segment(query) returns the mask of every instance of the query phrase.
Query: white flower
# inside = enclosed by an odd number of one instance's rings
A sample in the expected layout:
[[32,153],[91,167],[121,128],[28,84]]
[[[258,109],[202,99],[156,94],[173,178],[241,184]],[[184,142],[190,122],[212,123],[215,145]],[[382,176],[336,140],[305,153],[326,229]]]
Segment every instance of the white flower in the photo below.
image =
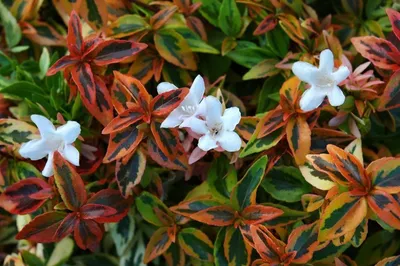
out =
[[297,62],[293,64],[292,70],[299,79],[310,84],[312,86],[304,92],[300,101],[300,108],[304,111],[310,111],[318,107],[323,101],[326,95],[328,97],[329,103],[333,106],[339,106],[343,104],[345,100],[345,96],[341,90],[337,85],[348,77],[351,71],[345,66],[341,66],[340,68],[333,72],[334,68],[334,60],[332,52],[328,49],[325,50],[320,53],[320,63],[318,68],[306,62]]
[[[195,79],[191,87],[189,92],[179,106],[171,112],[161,125],[162,128],[173,128],[178,126],[183,127],[187,127],[187,124],[190,123],[190,120],[198,115],[200,115],[204,112],[199,105],[203,97],[205,91],[205,87],[203,78],[199,74]],[[173,84],[162,82],[157,88],[158,92],[164,92],[172,90],[176,88]]]
[[199,138],[198,147],[204,151],[208,151],[212,149],[221,148],[229,152],[234,152],[239,150],[241,146],[241,139],[237,133],[234,130],[236,126],[240,121],[241,115],[239,108],[235,107],[227,108],[223,113],[222,109],[222,105],[216,97],[212,96],[207,96],[200,105],[205,105],[205,121],[198,118],[192,118],[188,125],[191,130],[202,136]]
[[174,90],[178,89],[174,84],[167,82],[160,82],[162,83],[158,84],[157,89],[157,93],[160,94]]
[[49,177],[53,175],[53,155],[55,151],[58,151],[63,157],[74,165],[79,166],[79,151],[72,145],[80,134],[81,130],[80,125],[74,121],[69,121],[56,129],[52,123],[46,117],[39,115],[32,115],[31,120],[35,123],[39,130],[41,138],[39,139],[32,140],[26,143],[23,143],[19,151],[20,155],[25,158],[28,158],[32,160],[39,160],[47,156],[48,156],[47,162],[42,172],[43,176]]

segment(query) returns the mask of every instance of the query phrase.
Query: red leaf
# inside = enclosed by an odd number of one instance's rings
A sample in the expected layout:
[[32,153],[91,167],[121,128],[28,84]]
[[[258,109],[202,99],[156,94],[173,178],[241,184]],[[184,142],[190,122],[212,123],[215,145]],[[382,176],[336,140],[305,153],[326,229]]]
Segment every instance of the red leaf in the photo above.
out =
[[147,48],[147,44],[130,41],[122,40],[106,40],[101,43],[90,53],[86,56],[93,59],[93,63],[99,66],[103,66],[111,64],[120,62],[130,57]]
[[112,86],[113,103],[119,113],[120,113],[128,109],[128,106],[125,104],[128,102],[138,103],[144,110],[148,110],[152,97],[147,91],[146,89],[140,81],[140,80],[130,76],[119,73],[121,72],[114,71],[114,75],[115,77],[113,87]]
[[95,104],[90,104],[92,105],[86,107],[91,114],[105,127],[113,118],[113,107],[111,97],[106,85],[102,78],[94,74],[95,88],[95,100],[96,98]]
[[73,56],[67,55],[69,56],[65,56],[56,61],[48,70],[46,74],[48,76],[49,76],[53,75],[62,70],[79,62],[79,58]]
[[265,116],[261,118],[258,125],[256,126],[261,128],[259,131],[258,138],[261,138],[268,135],[278,129],[284,126],[287,122],[283,120],[284,114],[282,109],[275,109],[273,110],[268,112]]
[[81,96],[82,101],[87,108],[89,112],[91,107],[96,104],[96,89],[94,77],[91,67],[88,63],[80,63],[71,68],[71,72],[72,78],[77,86]]
[[260,23],[257,27],[253,34],[254,35],[261,35],[266,33],[271,30],[275,28],[277,24],[277,20],[274,14],[269,14],[271,15],[267,15]]
[[170,169],[182,171],[186,171],[188,168],[188,157],[185,151],[184,150],[182,145],[179,145],[175,147],[175,148],[177,152],[176,157],[172,159],[168,158],[164,152],[159,148],[157,144],[153,138],[148,138],[147,141],[148,153],[151,158],[152,159],[157,163],[162,166]]
[[76,12],[77,11],[73,10],[70,16],[69,24],[68,25],[68,29],[67,42],[70,53],[75,56],[77,55],[81,55],[83,46],[82,28],[79,16]]
[[242,211],[241,215],[245,220],[244,222],[247,224],[257,224],[262,223],[280,216],[284,213],[281,209],[278,209],[273,207],[261,205],[251,205],[247,207]]
[[398,50],[393,44],[386,40],[379,38],[371,36],[367,36],[363,37],[356,37],[351,39],[352,42],[356,49],[361,55],[369,60],[376,66],[383,69],[390,70],[394,71],[400,68],[400,55]]
[[[39,178],[27,178],[16,183],[8,187],[0,196],[0,206],[10,213],[15,214],[25,214],[30,213],[35,211],[52,195],[51,191],[51,187],[46,182]],[[40,192],[45,192],[42,198],[38,196]]]
[[118,190],[110,189],[103,189],[98,192],[90,198],[87,202],[89,204],[93,204],[107,206],[112,208],[116,210],[116,213],[110,215],[106,214],[102,216],[94,219],[95,221],[100,223],[113,222],[117,222],[127,215],[131,202],[131,201],[123,198]]
[[177,146],[180,144],[178,136],[178,132],[176,129],[162,128],[161,127],[161,123],[157,121],[155,121],[151,123],[151,131],[154,139],[158,147],[169,159],[173,160],[176,158],[177,152]]
[[109,143],[108,147],[107,152],[103,160],[104,164],[121,158],[129,154],[135,150],[142,140],[144,136],[143,130],[138,130],[137,123],[132,125],[118,132],[114,132],[110,134]]
[[81,206],[86,202],[87,198],[86,190],[84,184],[83,180],[73,167],[63,158],[59,152],[54,152],[54,177],[57,188],[60,194],[63,201],[68,209],[74,211],[78,211]]
[[148,263],[163,253],[168,249],[172,242],[172,241],[168,234],[168,228],[166,227],[161,227],[155,232],[154,232],[149,241],[146,248],[145,254],[143,259],[144,263]]
[[266,262],[270,263],[273,265],[279,265],[280,259],[285,253],[284,249],[286,245],[282,241],[278,240],[268,229],[261,225],[252,225],[250,230],[251,230],[256,251],[257,251],[265,263]]
[[400,41],[400,12],[397,11],[393,9],[389,8],[385,10],[387,11],[386,12],[392,25],[392,28],[393,32]]
[[54,211],[52,212],[48,212],[37,216],[22,229],[16,236],[16,240],[25,239],[36,242],[45,243],[54,242],[54,235],[57,229],[63,220],[67,215],[67,214],[63,212]]
[[171,91],[160,94],[152,100],[151,105],[152,115],[157,116],[164,116],[168,114],[178,107],[188,93],[188,89],[178,89]]
[[386,223],[395,229],[400,230],[400,205],[398,201],[390,194],[384,191],[379,190],[375,190],[371,192],[367,198],[368,205],[377,215],[381,219]]
[[231,207],[226,205],[222,205],[220,206],[216,206],[205,209],[198,212],[190,215],[190,218],[197,221],[211,225],[218,226],[227,226],[233,224],[233,223],[235,219],[235,210]]
[[96,219],[98,218],[111,216],[117,213],[117,210],[111,207],[105,205],[97,204],[92,204],[91,203],[83,205],[80,210],[81,218],[86,220],[89,219]]
[[116,117],[103,129],[102,134],[108,134],[119,131],[123,129],[124,129],[132,124],[137,122],[143,118],[143,114],[141,112],[142,109],[139,107],[133,107],[123,112]]
[[98,246],[102,238],[103,234],[103,230],[98,223],[92,220],[80,220],[80,222],[75,224],[74,233],[74,237],[77,245],[82,249],[90,249],[93,253],[95,250]]
[[328,145],[327,148],[328,151],[331,156],[332,160],[339,171],[353,186],[358,187],[362,187],[366,189],[369,189],[371,185],[371,181],[366,174],[363,166],[359,160],[353,155],[336,146],[332,145]]
[[388,110],[396,108],[400,106],[400,69],[399,69],[391,76],[383,92],[383,93],[379,99],[379,103],[378,110],[382,111],[384,110]]
[[57,230],[54,235],[54,241],[57,242],[59,241],[70,234],[71,234],[76,224],[79,223],[79,220],[75,212],[73,213],[69,213],[63,220],[59,226]]

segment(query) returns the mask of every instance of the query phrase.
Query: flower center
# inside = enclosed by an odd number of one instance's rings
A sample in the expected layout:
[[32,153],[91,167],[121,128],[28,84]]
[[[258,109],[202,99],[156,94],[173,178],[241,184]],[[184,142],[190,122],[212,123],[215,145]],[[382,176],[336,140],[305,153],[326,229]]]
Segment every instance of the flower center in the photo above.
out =
[[221,132],[222,128],[222,123],[219,123],[215,125],[209,129],[210,133],[213,138],[215,137]]
[[193,115],[196,111],[196,106],[192,105],[182,105],[181,108],[181,110],[185,113],[189,115]]
[[323,76],[316,77],[316,83],[315,85],[319,86],[317,87],[326,88],[331,88],[335,86],[335,81],[331,75],[321,75]]
[[57,135],[53,135],[47,139],[47,142],[48,148],[54,151],[59,150],[57,151],[62,151],[64,147],[64,142],[62,137]]

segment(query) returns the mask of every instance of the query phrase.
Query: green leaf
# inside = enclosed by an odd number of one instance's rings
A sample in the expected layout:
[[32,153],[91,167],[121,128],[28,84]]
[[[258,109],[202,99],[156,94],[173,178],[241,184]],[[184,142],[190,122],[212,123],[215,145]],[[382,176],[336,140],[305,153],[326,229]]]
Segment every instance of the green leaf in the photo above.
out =
[[185,228],[180,231],[178,235],[179,244],[186,254],[197,259],[204,261],[213,261],[213,244],[208,237],[208,236],[198,229],[194,228]]
[[219,231],[216,238],[214,246],[214,252],[213,252],[215,260],[215,265],[218,266],[224,266],[228,265],[228,262],[224,254],[224,241],[226,234],[227,227],[221,227]]
[[111,236],[114,242],[117,252],[118,255],[121,256],[125,253],[134,238],[135,232],[135,221],[134,217],[133,208],[124,218],[117,223],[114,223],[110,224],[110,230]]
[[276,75],[280,72],[280,69],[279,69],[274,66],[278,63],[278,60],[274,59],[266,59],[254,66],[243,76],[243,80],[258,79]]
[[26,162],[21,161],[16,164],[15,174],[15,178],[16,176],[17,180],[20,180],[32,177],[42,177],[41,173],[40,172],[36,167],[31,164],[27,162]]
[[171,212],[160,199],[153,195],[148,192],[143,191],[140,196],[136,198],[135,202],[138,210],[144,219],[148,222],[153,224],[157,226],[165,226],[170,225],[168,217],[173,217],[173,214]]
[[[258,97],[257,111],[257,114],[266,112],[274,108],[277,104],[274,100],[269,97],[270,96],[274,93],[277,93],[278,97],[279,98],[279,90],[282,86],[284,79],[281,75],[277,75],[266,79],[263,85],[260,93]],[[279,99],[278,100],[279,103]]]
[[229,200],[230,194],[234,186],[237,182],[237,174],[236,170],[234,166],[229,164],[229,160],[225,156],[221,156],[214,160],[208,172],[207,176],[207,180],[210,190],[214,197],[218,198],[222,200]]
[[42,51],[42,53],[39,60],[39,64],[40,72],[39,76],[42,80],[46,75],[47,71],[50,66],[50,56],[47,48],[45,46]]
[[45,265],[43,261],[38,257],[34,254],[29,252],[30,251],[23,250],[21,253],[23,260],[26,266],[40,266]]
[[218,27],[218,17],[221,5],[220,1],[218,0],[194,0],[195,3],[201,2],[202,5],[200,6],[199,11],[202,16],[211,24],[216,27]]
[[251,42],[247,41],[237,41],[237,45],[234,50],[228,53],[226,56],[234,61],[239,64],[248,68],[252,67],[264,60],[269,58],[274,57],[274,54],[265,49],[259,47],[255,44]]
[[128,14],[130,15],[125,15],[120,17],[109,25],[108,26],[106,31],[110,37],[117,38],[121,38],[123,37],[132,35],[141,31],[150,29],[151,28],[149,24],[147,23],[145,19],[138,15],[134,14]]
[[251,251],[251,247],[245,242],[241,233],[239,229],[232,226],[227,228],[225,237],[224,242],[224,246],[225,256],[228,260],[229,266],[238,266],[249,265],[250,263]]
[[298,168],[289,166],[280,166],[278,167],[274,167],[268,174],[262,183],[262,187],[270,194],[276,199],[287,202],[296,202],[301,200],[301,195],[309,193],[312,191],[312,186],[305,181]]
[[231,196],[231,202],[234,208],[238,210],[242,210],[246,207],[250,205],[255,204],[257,190],[262,180],[267,164],[268,160],[267,156],[263,156],[260,158],[250,166],[245,175],[233,189]]
[[219,54],[219,51],[205,42],[194,32],[188,28],[185,28],[182,27],[178,28],[174,28],[174,30],[182,36],[187,42],[193,52],[205,53],[214,54]]
[[47,266],[59,266],[64,265],[64,264],[69,258],[72,254],[74,249],[74,241],[70,238],[65,238],[60,241],[60,242],[56,243],[55,247],[46,265]]
[[4,6],[2,2],[0,2],[0,19],[4,29],[6,42],[9,48],[12,48],[17,45],[20,41],[22,36],[20,27],[19,27],[18,23],[9,10]]
[[93,253],[95,254],[86,255],[76,256],[72,259],[74,263],[73,265],[86,266],[118,266],[118,259],[115,257],[106,254],[98,253]]
[[145,266],[147,265],[143,263],[143,259],[146,247],[143,238],[143,232],[139,231],[135,233],[133,241],[130,244],[128,248],[124,254],[120,257],[120,261],[119,266]]
[[226,35],[230,36],[235,37],[240,33],[242,25],[241,16],[235,0],[223,0],[222,4],[219,11],[218,22],[218,24],[221,29]]
[[197,68],[196,62],[187,40],[175,31],[171,29],[163,29],[156,32],[154,36],[155,47],[162,57],[167,61],[179,67],[186,69],[192,70],[196,70]]
[[283,215],[263,223],[263,225],[267,226],[268,227],[275,227],[282,226],[293,223],[306,218],[310,215],[309,213],[302,211],[291,209],[288,207],[282,205],[269,203],[264,203],[261,205],[269,206],[280,209],[284,212]]
[[359,250],[355,259],[357,265],[361,265],[366,266],[373,265],[379,261],[383,258],[392,256],[398,254],[398,248],[400,245],[400,238],[394,233],[389,232],[384,230],[375,233],[367,238]]
[[[335,257],[339,257],[341,253],[343,253],[350,245],[350,243],[340,246],[335,246],[331,240],[328,245],[323,248],[319,250],[316,250],[313,255],[312,262],[323,261],[329,261]],[[367,266],[367,264],[356,264],[359,265]]]
[[263,151],[267,150],[277,145],[284,135],[284,128],[280,128],[271,133],[266,136],[259,139],[257,139],[258,132],[256,131],[248,142],[244,149],[243,148],[239,156],[241,158],[243,158],[249,155]]
[[29,46],[25,45],[23,46],[16,46],[10,49],[11,52],[14,53],[19,53],[27,50],[28,48],[29,50]]

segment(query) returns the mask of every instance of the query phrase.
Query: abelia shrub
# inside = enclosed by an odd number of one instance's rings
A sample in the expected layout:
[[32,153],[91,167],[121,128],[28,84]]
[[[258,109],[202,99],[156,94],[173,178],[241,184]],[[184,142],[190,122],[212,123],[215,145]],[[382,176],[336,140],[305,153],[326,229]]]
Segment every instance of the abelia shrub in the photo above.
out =
[[0,2],[0,264],[20,266],[90,265],[249,266],[333,265],[338,266],[400,265],[400,148],[399,144],[400,72],[400,7],[396,1],[367,0],[315,1],[293,0],[256,1],[238,0],[91,0],[56,0],[48,1],[18,0]]

